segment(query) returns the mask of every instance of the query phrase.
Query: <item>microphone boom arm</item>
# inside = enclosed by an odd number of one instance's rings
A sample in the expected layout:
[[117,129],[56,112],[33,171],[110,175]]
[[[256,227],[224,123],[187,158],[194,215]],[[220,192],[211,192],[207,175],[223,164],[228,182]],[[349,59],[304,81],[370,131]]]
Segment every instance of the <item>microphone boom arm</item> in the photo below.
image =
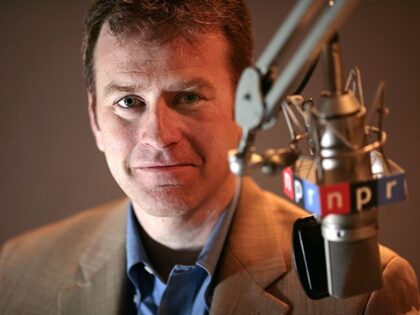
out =
[[235,105],[235,118],[243,131],[242,137],[236,151],[230,152],[229,157],[232,171],[238,175],[243,175],[251,153],[256,132],[260,130],[270,128],[276,119],[281,107],[281,102],[291,91],[293,86],[303,73],[318,57],[323,47],[343,24],[360,0],[340,0],[329,6],[325,8],[320,17],[286,66],[276,78],[272,78],[278,60],[290,42],[303,27],[307,25],[314,16],[327,1],[321,0],[301,0],[279,28],[272,40],[254,66],[245,69],[239,81],[236,94]]

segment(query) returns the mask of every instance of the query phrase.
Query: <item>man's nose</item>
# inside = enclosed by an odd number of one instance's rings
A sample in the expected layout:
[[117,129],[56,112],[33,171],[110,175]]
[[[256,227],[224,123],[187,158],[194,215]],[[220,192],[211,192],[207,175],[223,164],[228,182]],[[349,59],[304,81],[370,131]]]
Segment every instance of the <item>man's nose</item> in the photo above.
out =
[[139,131],[139,138],[143,145],[155,149],[162,150],[169,149],[179,141],[181,133],[180,128],[182,122],[181,121],[178,113],[165,102],[165,100],[159,100],[145,111],[140,122]]

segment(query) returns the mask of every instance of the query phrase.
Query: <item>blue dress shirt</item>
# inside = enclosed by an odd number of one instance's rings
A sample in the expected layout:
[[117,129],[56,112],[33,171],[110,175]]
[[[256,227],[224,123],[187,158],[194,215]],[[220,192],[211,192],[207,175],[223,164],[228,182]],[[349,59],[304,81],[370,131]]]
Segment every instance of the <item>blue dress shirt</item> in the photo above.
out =
[[222,249],[233,217],[234,209],[227,208],[221,213],[207,242],[201,251],[194,265],[175,265],[170,273],[167,283],[163,282],[154,270],[148,258],[141,240],[140,227],[131,204],[130,205],[127,218],[126,252],[127,256],[127,273],[129,280],[129,304],[130,314],[153,315],[161,315],[172,314],[183,315],[192,314],[196,315],[203,314],[208,314],[211,302],[212,289],[211,284]]

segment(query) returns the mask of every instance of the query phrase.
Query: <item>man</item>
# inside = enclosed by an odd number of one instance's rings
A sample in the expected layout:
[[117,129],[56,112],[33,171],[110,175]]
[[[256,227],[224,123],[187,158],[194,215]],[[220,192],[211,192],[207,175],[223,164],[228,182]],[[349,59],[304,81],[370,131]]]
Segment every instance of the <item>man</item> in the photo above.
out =
[[387,314],[414,313],[420,307],[416,277],[408,262],[386,248],[381,248],[384,280],[384,288],[376,292],[344,300],[329,298],[318,301],[308,300],[300,287],[291,265],[290,235],[292,222],[307,214],[272,194],[262,191],[249,179],[245,179],[239,201],[235,198],[241,186],[227,168],[227,150],[236,146],[241,132],[233,119],[234,90],[241,71],[251,63],[252,45],[249,14],[241,0],[221,1],[97,0],[87,15],[84,54],[91,126],[99,149],[103,152],[114,178],[129,198],[87,211],[61,222],[34,231],[10,241],[3,247],[0,259],[0,314],[304,314]]

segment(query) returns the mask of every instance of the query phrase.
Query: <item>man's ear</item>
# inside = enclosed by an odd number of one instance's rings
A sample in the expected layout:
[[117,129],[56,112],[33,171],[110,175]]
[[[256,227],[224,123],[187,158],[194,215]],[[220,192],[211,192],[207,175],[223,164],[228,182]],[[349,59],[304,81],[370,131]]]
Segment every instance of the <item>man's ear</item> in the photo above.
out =
[[98,124],[97,114],[96,103],[96,98],[93,92],[88,91],[88,109],[90,124],[90,126],[95,138],[97,147],[100,151],[104,152],[104,147],[103,142],[102,133]]

